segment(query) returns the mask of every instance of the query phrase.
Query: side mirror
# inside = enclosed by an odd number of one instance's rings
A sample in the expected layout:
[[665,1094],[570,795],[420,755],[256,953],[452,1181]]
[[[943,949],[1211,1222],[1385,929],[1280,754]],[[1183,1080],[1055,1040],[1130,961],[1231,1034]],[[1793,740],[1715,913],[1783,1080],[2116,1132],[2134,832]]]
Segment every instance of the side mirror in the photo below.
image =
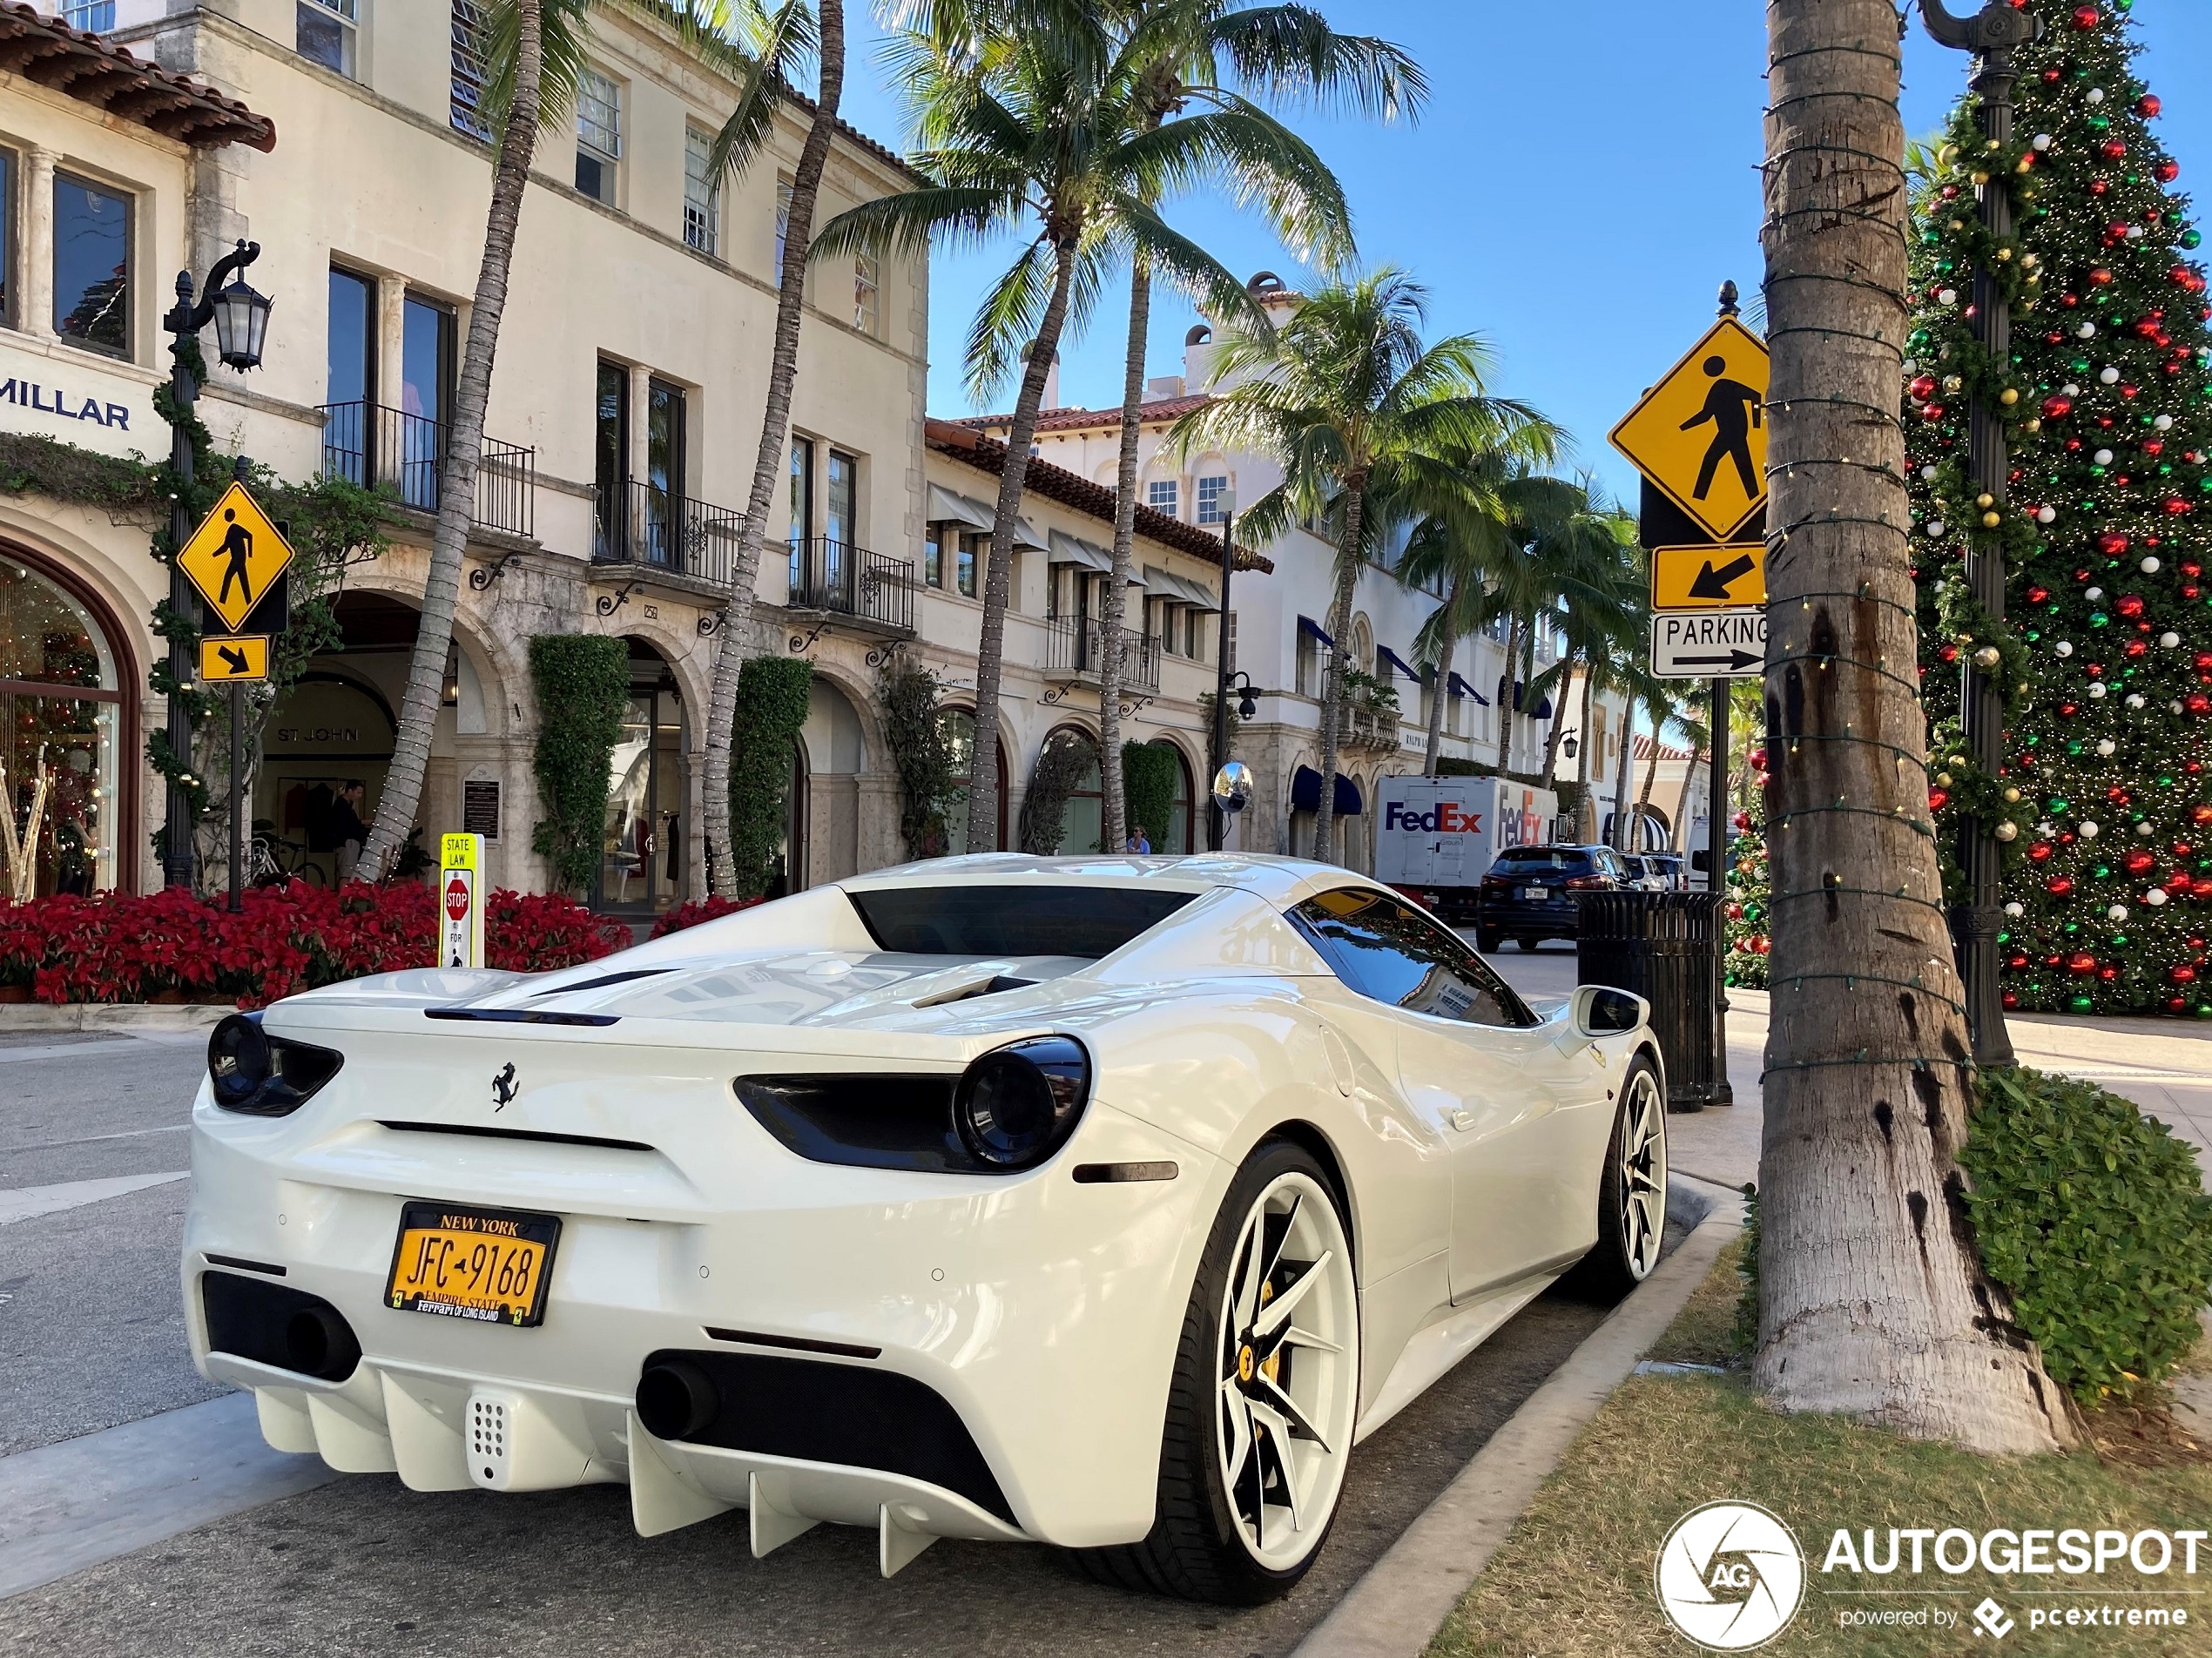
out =
[[1647,1019],[1649,1007],[1643,998],[1613,987],[1586,985],[1576,987],[1569,1004],[1569,1021],[1579,1035],[1592,1040],[1619,1035],[1639,1028]]
[[1215,803],[1224,813],[1232,815],[1244,809],[1250,803],[1255,791],[1253,774],[1246,763],[1232,760],[1224,765],[1216,774],[1211,785],[1211,796]]

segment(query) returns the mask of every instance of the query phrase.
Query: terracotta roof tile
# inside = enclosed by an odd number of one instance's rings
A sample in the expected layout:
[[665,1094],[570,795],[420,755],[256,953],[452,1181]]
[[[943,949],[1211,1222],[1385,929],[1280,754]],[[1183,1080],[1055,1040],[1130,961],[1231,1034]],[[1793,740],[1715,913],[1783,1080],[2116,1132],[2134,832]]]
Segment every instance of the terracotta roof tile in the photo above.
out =
[[191,78],[159,68],[91,32],[76,29],[17,0],[0,0],[0,70],[10,71],[176,140],[196,146],[239,143],[266,152],[275,147],[274,121]]
[[[1042,411],[1036,428],[1039,433],[1118,426],[1122,414],[1119,407],[1108,409],[1065,408]],[[1212,401],[1209,394],[1199,394],[1143,402],[1140,407],[1140,420],[1148,422],[1171,421]],[[985,432],[1010,427],[1014,417],[1008,414],[965,417],[952,423]]]

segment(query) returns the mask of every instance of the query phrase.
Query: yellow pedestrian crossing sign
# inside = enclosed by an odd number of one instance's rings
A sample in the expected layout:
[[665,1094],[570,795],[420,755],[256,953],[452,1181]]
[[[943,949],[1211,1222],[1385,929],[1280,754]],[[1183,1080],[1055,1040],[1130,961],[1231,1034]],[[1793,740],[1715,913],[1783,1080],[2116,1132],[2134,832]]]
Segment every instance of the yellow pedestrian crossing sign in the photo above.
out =
[[1610,441],[1651,482],[1718,542],[1727,542],[1764,507],[1769,431],[1764,414],[1769,383],[1769,355],[1764,342],[1733,317],[1722,318],[1610,433]]
[[200,642],[200,679],[206,684],[214,684],[264,681],[268,677],[270,640],[267,636],[204,636]]
[[234,634],[293,558],[293,549],[243,485],[233,481],[179,555],[178,563],[214,612]]

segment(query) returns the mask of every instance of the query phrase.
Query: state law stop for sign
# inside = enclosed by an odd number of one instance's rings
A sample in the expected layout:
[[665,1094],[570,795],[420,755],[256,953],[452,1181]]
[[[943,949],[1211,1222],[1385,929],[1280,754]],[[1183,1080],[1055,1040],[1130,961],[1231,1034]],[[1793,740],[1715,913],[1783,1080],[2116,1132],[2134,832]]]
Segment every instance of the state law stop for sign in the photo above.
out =
[[486,966],[483,944],[483,903],[482,869],[483,836],[469,833],[450,833],[441,836],[441,935],[438,963],[444,967],[475,968]]

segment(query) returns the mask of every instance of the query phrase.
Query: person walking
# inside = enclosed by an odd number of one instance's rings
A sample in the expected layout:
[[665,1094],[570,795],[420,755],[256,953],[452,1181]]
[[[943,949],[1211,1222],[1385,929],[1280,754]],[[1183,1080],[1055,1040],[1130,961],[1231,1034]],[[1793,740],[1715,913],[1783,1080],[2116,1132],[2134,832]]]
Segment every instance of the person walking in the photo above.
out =
[[327,832],[334,846],[340,885],[354,879],[361,852],[369,832],[365,817],[365,785],[361,779],[349,779],[342,786],[327,817]]

